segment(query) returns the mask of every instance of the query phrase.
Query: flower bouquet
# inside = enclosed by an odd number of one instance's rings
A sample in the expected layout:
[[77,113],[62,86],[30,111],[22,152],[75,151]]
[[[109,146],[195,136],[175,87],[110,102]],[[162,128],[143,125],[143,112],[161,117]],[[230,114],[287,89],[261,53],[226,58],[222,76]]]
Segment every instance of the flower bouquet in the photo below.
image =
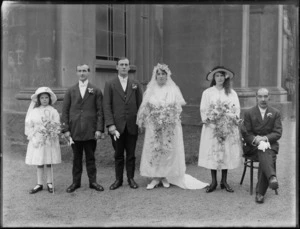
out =
[[176,123],[180,121],[180,115],[181,111],[178,105],[174,104],[159,105],[157,106],[147,102],[146,109],[146,114],[148,114],[147,120],[153,128],[154,132],[154,137],[151,143],[152,147],[153,146],[152,150],[153,154],[152,155],[152,159],[149,164],[153,165],[159,162],[159,158],[163,156],[167,156],[171,151],[173,147],[172,145],[172,141],[174,134]]
[[42,122],[36,123],[35,122],[34,127],[32,135],[32,141],[35,147],[43,146],[45,145],[49,145],[51,141],[52,141],[58,138],[61,132],[61,128],[60,123],[50,120],[46,118],[42,118]]
[[242,119],[240,119],[237,115],[238,110],[237,109],[233,103],[231,106],[230,102],[217,100],[216,103],[211,103],[206,113],[207,118],[205,122],[207,124],[213,124],[214,128],[214,135],[218,140],[220,143],[225,141],[226,137],[234,133],[234,126],[238,126],[242,123]]
[[243,120],[238,117],[238,110],[236,106],[227,101],[216,100],[216,103],[212,103],[207,110],[206,113],[207,118],[204,123],[209,126],[213,128],[213,135],[217,140],[217,144],[213,146],[213,156],[220,166],[223,162],[223,157],[225,150],[224,142],[228,136],[236,134],[237,127],[241,125]]

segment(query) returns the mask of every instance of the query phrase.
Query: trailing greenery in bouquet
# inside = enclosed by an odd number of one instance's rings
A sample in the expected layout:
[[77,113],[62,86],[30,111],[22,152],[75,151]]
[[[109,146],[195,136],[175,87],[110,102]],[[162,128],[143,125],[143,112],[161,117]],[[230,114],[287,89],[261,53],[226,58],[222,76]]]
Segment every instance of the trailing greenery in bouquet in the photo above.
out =
[[157,106],[147,102],[146,109],[145,113],[149,115],[148,116],[147,121],[153,126],[154,134],[152,145],[153,146],[152,151],[153,152],[152,159],[150,162],[151,165],[154,165],[158,161],[160,157],[168,155],[172,149],[172,141],[174,134],[176,123],[180,121],[180,115],[181,111],[180,106],[174,103],[172,104],[161,105]]
[[238,112],[237,107],[229,102],[217,100],[216,103],[211,103],[206,113],[207,118],[204,123],[213,127],[213,133],[214,137],[218,140],[218,144],[213,146],[213,156],[220,166],[223,162],[223,157],[225,149],[224,142],[228,136],[239,136],[239,129],[241,125],[242,127],[243,120],[238,117]]

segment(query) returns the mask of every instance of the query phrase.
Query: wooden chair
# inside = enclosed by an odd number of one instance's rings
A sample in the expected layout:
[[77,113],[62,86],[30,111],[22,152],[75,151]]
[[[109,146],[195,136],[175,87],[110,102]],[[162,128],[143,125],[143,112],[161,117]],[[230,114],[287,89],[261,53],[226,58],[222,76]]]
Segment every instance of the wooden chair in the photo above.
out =
[[[253,170],[258,168],[259,161],[258,161],[254,159],[250,156],[243,155],[243,156],[245,159],[244,165],[244,169],[242,177],[240,183],[240,185],[242,185],[247,168],[248,166],[250,169],[250,195],[254,194],[253,193]],[[278,194],[278,192],[276,188],[275,193],[277,196]],[[276,161],[275,163],[275,171],[276,169]],[[257,163],[257,165],[254,165],[254,163]]]

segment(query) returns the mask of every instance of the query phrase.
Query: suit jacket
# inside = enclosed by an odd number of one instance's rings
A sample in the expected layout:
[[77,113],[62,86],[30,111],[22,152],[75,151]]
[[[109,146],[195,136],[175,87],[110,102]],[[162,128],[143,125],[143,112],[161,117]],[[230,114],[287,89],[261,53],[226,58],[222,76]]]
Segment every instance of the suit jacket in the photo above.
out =
[[142,100],[143,95],[143,91],[140,84],[135,80],[128,78],[126,93],[124,91],[118,77],[117,77],[105,83],[103,104],[105,121],[105,125],[108,127],[111,125],[116,125],[117,131],[121,134],[123,133],[126,125],[129,133],[134,135],[138,133],[138,127],[136,124],[137,113]]
[[102,102],[103,96],[101,90],[94,85],[89,82],[83,99],[80,93],[79,86],[79,82],[77,84],[68,89],[64,97],[62,113],[62,122],[63,126],[62,130],[63,132],[70,131],[73,140],[81,141],[85,141],[95,139],[95,132],[98,131],[104,132],[104,117],[103,113]]
[[244,141],[245,141],[247,146],[244,149],[245,153],[250,152],[258,148],[257,146],[253,146],[252,143],[256,135],[265,136],[269,139],[269,142],[271,147],[277,154],[279,149],[279,145],[278,141],[281,137],[282,133],[282,126],[280,113],[276,108],[268,107],[265,113],[264,120],[262,119],[260,111],[257,105],[251,108],[245,111],[244,116],[244,123],[245,131],[243,134]]

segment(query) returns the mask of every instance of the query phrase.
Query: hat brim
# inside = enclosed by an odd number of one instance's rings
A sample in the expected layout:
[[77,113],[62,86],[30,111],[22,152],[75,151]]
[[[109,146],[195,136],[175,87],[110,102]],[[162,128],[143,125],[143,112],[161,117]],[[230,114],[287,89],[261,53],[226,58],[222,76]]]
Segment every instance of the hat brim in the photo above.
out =
[[[231,71],[225,68],[217,68],[219,69],[215,69],[207,74],[206,78],[209,82],[210,81],[212,80],[215,73],[218,72],[222,71],[226,72],[226,75],[228,75],[228,76],[231,80],[234,76],[234,73]],[[224,77],[226,78],[226,76]]]
[[37,102],[37,97],[39,94],[46,93],[50,94],[51,100],[53,105],[57,100],[57,99],[56,95],[50,90],[52,89],[50,89],[46,91],[44,90],[38,91],[37,89],[36,93],[31,96],[31,100],[35,102]]

